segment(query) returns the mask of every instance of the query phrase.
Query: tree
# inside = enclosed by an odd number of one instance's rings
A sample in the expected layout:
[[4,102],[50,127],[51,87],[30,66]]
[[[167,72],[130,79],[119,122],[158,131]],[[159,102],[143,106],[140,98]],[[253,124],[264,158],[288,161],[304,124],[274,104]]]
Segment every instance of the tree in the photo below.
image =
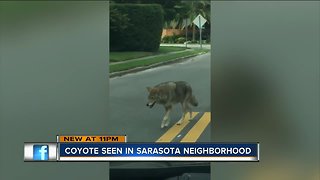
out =
[[[184,19],[188,19],[191,23],[197,15],[200,14],[209,22],[207,22],[209,25],[210,17],[210,1],[208,0],[197,1],[177,0],[117,0],[112,2],[119,3],[152,4],[152,3],[159,4],[161,5],[164,11],[164,28],[184,29]],[[193,30],[192,31],[192,40],[195,40],[195,34],[196,26],[192,23],[188,26],[191,26]],[[209,27],[211,26],[206,26]]]
[[[189,19],[191,23],[198,14],[201,14],[208,22],[209,24],[210,18],[210,1],[182,1],[180,5],[184,8],[180,8],[183,13],[183,16],[179,15],[176,17],[181,19],[177,20],[182,22],[181,18],[185,18]],[[193,31],[192,35],[192,39],[195,40],[195,28],[196,28],[194,24],[192,24]]]
[[123,3],[140,4],[157,4],[161,5],[164,11],[164,21],[166,22],[170,21],[175,18],[177,12],[176,11],[175,5],[180,3],[181,0],[115,0],[110,2],[115,3]]

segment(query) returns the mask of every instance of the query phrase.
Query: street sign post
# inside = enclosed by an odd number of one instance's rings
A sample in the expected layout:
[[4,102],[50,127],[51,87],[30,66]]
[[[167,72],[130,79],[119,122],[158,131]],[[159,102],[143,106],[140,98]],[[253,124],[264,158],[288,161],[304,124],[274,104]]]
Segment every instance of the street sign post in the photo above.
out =
[[186,42],[186,49],[187,47],[187,32],[188,34],[187,30],[188,32],[187,26],[188,28],[187,23],[187,19],[185,19],[185,24],[186,24],[185,28],[186,34],[186,39],[185,44]]
[[199,14],[193,21],[194,24],[199,28],[200,32],[200,37],[199,39],[200,47],[202,50],[202,26],[206,23],[206,19]]

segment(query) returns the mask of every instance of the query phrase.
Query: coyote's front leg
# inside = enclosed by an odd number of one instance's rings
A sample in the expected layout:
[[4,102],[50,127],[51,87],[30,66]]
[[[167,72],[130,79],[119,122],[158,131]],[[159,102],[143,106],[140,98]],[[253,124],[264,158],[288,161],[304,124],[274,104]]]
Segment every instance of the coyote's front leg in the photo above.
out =
[[165,111],[166,109],[165,116],[164,116],[161,124],[161,128],[166,127],[169,125],[170,121],[170,114],[172,107],[173,106],[165,106]]

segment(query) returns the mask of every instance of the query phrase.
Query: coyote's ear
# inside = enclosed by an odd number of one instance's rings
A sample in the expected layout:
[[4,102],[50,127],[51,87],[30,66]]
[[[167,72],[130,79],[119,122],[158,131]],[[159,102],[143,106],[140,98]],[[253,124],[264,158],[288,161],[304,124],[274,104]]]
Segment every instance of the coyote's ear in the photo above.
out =
[[150,87],[146,87],[147,91],[150,92],[152,88]]

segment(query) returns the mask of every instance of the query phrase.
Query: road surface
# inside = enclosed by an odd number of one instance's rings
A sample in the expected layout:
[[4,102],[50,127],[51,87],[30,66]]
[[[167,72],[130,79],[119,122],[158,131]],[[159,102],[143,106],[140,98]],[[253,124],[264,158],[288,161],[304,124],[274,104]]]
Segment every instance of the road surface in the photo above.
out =
[[[126,134],[128,142],[153,142],[157,141],[168,142],[180,142],[178,141],[192,142],[197,141],[206,142],[210,142],[210,83],[210,53],[197,56],[179,63],[163,66],[123,76],[110,79],[110,120],[108,130],[108,134]],[[180,81],[180,80],[188,82],[192,86],[194,94],[199,102],[199,107],[193,107],[193,112],[199,112],[192,121],[185,121],[185,123],[179,126],[174,124],[178,121],[181,115],[181,107],[179,103],[174,107],[171,116],[171,123],[168,128],[160,129],[161,122],[164,114],[164,108],[160,105],[156,105],[151,109],[146,106],[148,93],[146,87],[153,86],[166,81]]]

